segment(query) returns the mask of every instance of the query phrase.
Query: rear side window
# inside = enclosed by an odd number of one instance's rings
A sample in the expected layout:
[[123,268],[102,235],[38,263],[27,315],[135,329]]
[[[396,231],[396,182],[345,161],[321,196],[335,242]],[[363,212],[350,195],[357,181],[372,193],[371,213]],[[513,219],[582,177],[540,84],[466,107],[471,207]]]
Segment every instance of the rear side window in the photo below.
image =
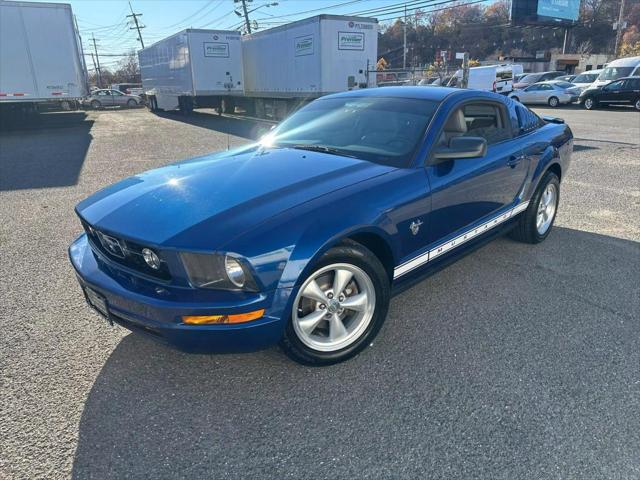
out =
[[537,115],[530,110],[524,106],[519,104],[515,106],[519,124],[521,134],[528,133],[536,129],[541,125],[542,121]]
[[463,112],[467,126],[467,132],[464,136],[474,136],[486,138],[488,144],[494,144],[509,139],[511,135],[510,127],[505,120],[505,116],[501,108],[493,104],[474,103],[463,106]]

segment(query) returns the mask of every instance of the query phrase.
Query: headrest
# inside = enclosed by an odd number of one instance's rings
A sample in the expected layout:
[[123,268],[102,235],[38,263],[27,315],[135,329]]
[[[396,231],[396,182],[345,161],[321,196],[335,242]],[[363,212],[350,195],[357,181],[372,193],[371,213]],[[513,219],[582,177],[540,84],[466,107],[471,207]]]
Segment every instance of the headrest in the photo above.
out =
[[466,121],[462,109],[458,109],[449,117],[445,125],[444,130],[451,133],[467,133],[467,128]]

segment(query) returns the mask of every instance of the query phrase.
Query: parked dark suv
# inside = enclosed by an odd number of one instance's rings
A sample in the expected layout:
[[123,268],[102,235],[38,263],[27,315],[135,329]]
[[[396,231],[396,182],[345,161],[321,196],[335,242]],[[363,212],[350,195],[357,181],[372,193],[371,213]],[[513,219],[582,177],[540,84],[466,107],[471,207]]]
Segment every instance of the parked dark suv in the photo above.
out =
[[590,110],[602,105],[633,105],[636,110],[640,111],[640,76],[635,77],[628,77],[619,79],[600,87],[589,88],[583,91],[579,97],[579,101],[586,109]]

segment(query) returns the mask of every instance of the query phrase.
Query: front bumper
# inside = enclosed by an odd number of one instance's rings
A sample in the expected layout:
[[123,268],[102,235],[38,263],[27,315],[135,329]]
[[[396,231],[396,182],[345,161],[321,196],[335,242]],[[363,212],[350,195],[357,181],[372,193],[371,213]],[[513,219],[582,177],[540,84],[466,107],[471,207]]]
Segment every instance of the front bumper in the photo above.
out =
[[[81,234],[69,247],[69,256],[85,296],[87,287],[105,298],[108,309],[108,320],[119,324],[132,331],[142,333],[184,351],[222,353],[255,351],[276,344],[282,336],[288,317],[288,305],[291,289],[277,289],[270,292],[255,293],[219,291],[168,286],[150,281],[124,271],[114,264],[94,254],[85,234]],[[199,315],[236,314],[265,308],[265,315],[257,320],[241,324],[189,325],[182,323],[182,316]]]

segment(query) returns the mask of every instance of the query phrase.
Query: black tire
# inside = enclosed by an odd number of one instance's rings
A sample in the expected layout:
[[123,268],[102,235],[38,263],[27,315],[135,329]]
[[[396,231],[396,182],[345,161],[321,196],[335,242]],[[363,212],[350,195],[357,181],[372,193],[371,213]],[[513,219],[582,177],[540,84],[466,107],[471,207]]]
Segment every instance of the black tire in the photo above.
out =
[[640,111],[640,97],[636,99],[634,103],[634,106],[637,111]]
[[225,98],[223,99],[222,100],[222,104],[221,108],[224,114],[234,114],[235,112],[235,103],[233,99]]
[[139,104],[133,99],[129,99],[127,102],[127,106],[130,108],[136,107]]
[[[544,241],[552,230],[560,200],[560,182],[558,177],[555,173],[547,171],[545,174],[532,197],[526,210],[521,213],[517,222],[510,235],[513,239],[525,243],[536,244]],[[556,197],[556,206],[551,223],[547,230],[542,234],[539,233],[536,224],[538,209],[543,193],[550,183],[555,184],[557,194]]]
[[553,96],[548,99],[548,105],[553,108],[557,108],[560,104],[560,102],[558,98],[554,96]]
[[[348,241],[331,249],[323,255],[303,281],[323,267],[338,263],[346,263],[356,266],[365,272],[372,282],[374,287],[376,300],[373,315],[367,327],[354,342],[340,350],[328,352],[313,349],[303,343],[298,336],[293,325],[293,316],[291,311],[285,332],[280,344],[287,355],[296,362],[313,366],[323,366],[338,363],[352,358],[369,346],[378,333],[386,318],[390,300],[390,284],[388,274],[378,258],[369,250],[360,244],[352,241]],[[296,304],[291,308],[297,308]]]
[[598,105],[596,100],[590,97],[587,97],[582,103],[583,107],[588,110],[592,110],[596,108],[597,108]]
[[96,110],[100,109],[102,106],[101,102],[97,100],[95,100],[91,101],[91,104],[90,104],[93,109]]

